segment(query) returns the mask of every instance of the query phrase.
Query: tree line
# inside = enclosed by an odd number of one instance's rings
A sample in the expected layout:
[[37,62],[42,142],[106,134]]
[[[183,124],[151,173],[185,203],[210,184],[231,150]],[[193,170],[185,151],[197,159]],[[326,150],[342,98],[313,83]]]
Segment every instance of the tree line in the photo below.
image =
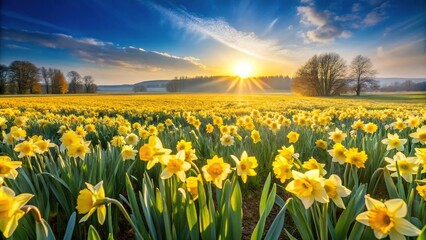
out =
[[373,65],[371,61],[368,57],[360,55],[356,56],[348,66],[344,59],[335,53],[325,53],[320,55],[315,55],[299,68],[292,82],[292,90],[296,93],[309,96],[327,96],[338,95],[350,92],[355,92],[358,97],[362,91],[370,91],[379,89],[378,81],[374,79],[377,72],[373,69]]
[[38,94],[42,93],[51,94],[80,93],[94,93],[97,89],[94,78],[90,75],[82,76],[76,71],[71,71],[67,73],[66,77],[61,70],[53,68],[37,67],[32,63],[28,61],[14,61],[8,66],[0,64],[0,94]]

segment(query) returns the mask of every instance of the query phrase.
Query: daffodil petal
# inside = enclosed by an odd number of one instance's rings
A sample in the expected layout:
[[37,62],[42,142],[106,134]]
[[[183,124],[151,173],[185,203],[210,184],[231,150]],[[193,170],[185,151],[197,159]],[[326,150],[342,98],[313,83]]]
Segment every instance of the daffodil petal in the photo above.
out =
[[163,179],[167,179],[169,178],[174,174],[166,168],[162,171],[162,172],[160,176],[162,180]]
[[186,175],[184,171],[178,171],[177,173],[176,171],[176,176],[183,182],[187,181],[186,180]]
[[380,232],[376,231],[374,231],[374,234],[377,239],[381,239],[386,237],[387,235],[388,234],[384,234]]
[[307,197],[299,198],[302,202],[305,208],[305,209],[309,209],[314,202],[314,198],[313,196],[311,197]]
[[405,202],[401,199],[392,199],[390,200],[389,200],[384,203],[387,208],[390,212],[394,213],[396,218],[402,218],[406,216],[407,212],[407,206]]
[[99,224],[103,225],[104,222],[106,217],[106,206],[104,205],[102,205],[97,208],[97,216]]
[[336,205],[337,206],[340,208],[345,209],[345,206],[343,202],[341,197],[339,196],[336,197],[331,199]]
[[19,219],[23,217],[25,213],[22,211],[18,211],[20,212],[15,213],[9,221],[7,221],[3,230],[3,226],[1,226],[3,234],[6,238],[8,238],[13,234],[16,229],[17,228]]
[[368,211],[366,211],[361,213],[356,217],[356,219],[357,221],[363,224],[368,226],[370,225],[368,219]]
[[385,207],[384,203],[381,202],[368,196],[366,196],[365,199],[365,203],[368,210],[378,207]]
[[407,220],[403,218],[396,218],[395,221],[395,230],[402,234],[406,236],[415,236],[419,235],[421,231],[411,223]]
[[390,239],[393,240],[406,240],[405,236],[402,234],[396,231],[395,229],[391,229],[390,233],[389,234]]
[[87,221],[87,220],[96,210],[96,208],[92,208],[87,214],[80,219],[79,223],[81,223]]

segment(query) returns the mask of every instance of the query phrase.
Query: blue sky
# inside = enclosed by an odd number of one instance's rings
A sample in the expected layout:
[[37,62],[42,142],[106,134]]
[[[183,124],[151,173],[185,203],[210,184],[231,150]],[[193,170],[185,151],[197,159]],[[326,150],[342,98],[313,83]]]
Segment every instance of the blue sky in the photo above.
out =
[[93,75],[98,84],[110,84],[133,83],[151,79],[170,79],[176,76],[219,75],[233,75],[235,66],[241,61],[249,62],[255,75],[293,75],[304,62],[313,55],[331,51],[339,54],[349,63],[358,53],[370,57],[380,77],[426,77],[426,5],[424,0],[402,1],[389,0],[339,1],[311,0],[249,1],[144,1],[130,0],[126,1],[112,0],[61,1],[47,0],[30,1],[14,0],[1,0],[1,40],[0,63],[8,65],[12,60],[28,60],[40,66],[60,68],[64,71],[77,70],[83,75]]

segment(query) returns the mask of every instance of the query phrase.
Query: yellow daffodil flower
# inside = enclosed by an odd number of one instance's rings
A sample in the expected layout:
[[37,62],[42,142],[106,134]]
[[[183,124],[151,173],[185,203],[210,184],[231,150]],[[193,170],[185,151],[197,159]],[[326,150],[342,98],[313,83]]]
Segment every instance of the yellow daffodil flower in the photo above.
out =
[[404,235],[407,236],[416,236],[420,234],[420,230],[404,218],[407,213],[407,206],[405,202],[401,199],[392,199],[385,202],[384,203],[372,198],[367,194],[365,198],[365,203],[367,210],[356,217],[357,221],[363,224],[371,227],[374,231],[376,238],[380,239],[384,238],[389,235],[390,239],[405,239]]
[[326,164],[322,164],[318,162],[315,158],[311,157],[309,160],[304,162],[302,166],[304,168],[308,170],[318,169],[320,173],[321,176],[323,176],[328,172],[324,169],[325,165]]
[[200,180],[201,182],[201,175],[200,175],[196,177],[194,177],[192,176],[187,178],[186,181],[186,186],[187,190],[191,195],[193,200],[196,200],[198,197],[198,185]]
[[316,147],[317,147],[324,150],[327,149],[327,142],[321,139],[319,139],[315,141],[315,143]]
[[404,145],[407,141],[407,139],[400,139],[397,133],[393,134],[388,133],[388,138],[384,139],[381,141],[382,143],[387,145],[387,146],[386,150],[390,150],[395,149],[399,151],[403,151],[404,149]]
[[425,125],[420,128],[417,128],[416,132],[410,134],[409,136],[413,138],[412,142],[415,143],[419,142],[424,145],[425,143],[426,145],[426,125]]
[[424,180],[416,180],[417,184],[417,185],[416,189],[418,193],[423,200],[424,201],[426,201],[426,179],[422,179]]
[[342,131],[337,128],[335,128],[334,132],[327,133],[330,135],[329,138],[331,140],[335,142],[336,143],[341,143],[347,136],[347,134],[342,132]]
[[28,140],[30,141],[25,141],[16,145],[13,150],[19,153],[18,157],[21,158],[28,156],[29,157],[34,156],[36,151],[37,147],[32,140]]
[[123,145],[121,152],[122,160],[135,160],[136,154],[139,152],[136,150],[134,150],[132,145],[125,145],[124,147]]
[[250,132],[252,133],[251,134],[250,136],[254,144],[255,144],[261,141],[261,139],[259,131],[255,130],[254,130]]
[[289,139],[289,143],[295,143],[297,142],[299,138],[299,134],[296,132],[292,131],[287,134],[287,138]]
[[186,180],[186,176],[185,172],[189,170],[191,167],[190,163],[186,162],[185,159],[185,150],[181,150],[175,155],[173,155],[169,158],[165,158],[163,161],[165,167],[160,176],[162,180],[163,179],[167,179],[175,175],[183,182],[187,181]]
[[372,133],[376,132],[378,127],[377,126],[377,125],[371,122],[370,122],[364,126],[364,131],[367,133]]
[[14,179],[17,177],[18,173],[16,169],[22,166],[22,162],[18,161],[11,161],[10,157],[6,156],[0,156],[0,185],[2,185],[4,180],[4,178],[13,179]]
[[365,168],[365,163],[368,158],[367,153],[366,155],[365,151],[358,152],[358,148],[350,148],[350,149],[344,152],[346,159],[345,157],[345,162],[356,166],[358,168]]
[[338,175],[333,174],[329,177],[330,178],[325,180],[324,185],[325,190],[329,198],[340,208],[346,209],[345,208],[345,206],[342,200],[342,197],[346,197],[350,195],[351,191],[342,185],[342,181]]
[[233,136],[228,134],[224,134],[220,139],[221,143],[221,145],[228,147],[233,145],[234,143],[234,138]]
[[328,152],[332,158],[332,162],[337,162],[342,165],[345,163],[346,158],[345,153],[347,150],[342,144],[338,143],[337,143],[333,145],[333,149],[329,150],[328,151]]
[[324,187],[324,178],[321,177],[318,169],[314,169],[316,170],[311,170],[305,173],[301,173],[293,170],[292,172],[294,180],[289,183],[285,189],[289,192],[294,194],[298,198],[302,201],[303,204],[306,209],[310,208],[314,201],[317,201],[321,203],[329,203],[329,198]]
[[299,157],[299,154],[294,152],[296,151],[295,150],[293,145],[291,145],[288,147],[283,146],[280,150],[278,150],[280,156],[281,156],[288,160],[287,161],[291,164],[293,163],[293,159]]
[[277,179],[280,179],[280,182],[283,183],[288,179],[290,179],[294,176],[292,174],[292,170],[291,170],[293,165],[284,157],[280,155],[278,155],[272,164],[273,168],[273,171]]
[[242,154],[240,159],[233,155],[231,155],[231,157],[236,163],[237,176],[241,176],[243,183],[246,183],[247,179],[247,176],[256,176],[257,174],[255,170],[253,170],[259,166],[255,157],[249,157],[246,152],[245,150]]
[[161,141],[158,137],[154,136],[150,136],[148,144],[144,144],[139,150],[139,156],[141,160],[148,162],[147,168],[148,170],[152,168],[155,164],[162,160],[170,157],[171,150],[163,148]]
[[84,159],[86,154],[89,153],[91,153],[91,151],[89,147],[90,143],[90,141],[82,141],[80,142],[69,146],[68,149],[67,155],[75,158],[79,157],[80,159]]
[[420,173],[426,173],[426,148],[415,148],[416,153],[415,154],[419,160],[420,162],[423,166],[422,172]]
[[13,234],[17,227],[19,219],[23,217],[26,213],[20,209],[34,196],[32,194],[24,193],[15,196],[15,192],[11,189],[5,186],[1,186],[0,189],[0,229],[5,237],[8,238]]
[[224,162],[223,158],[219,158],[219,157],[215,155],[212,159],[208,159],[207,161],[207,165],[206,165],[202,167],[202,171],[207,182],[208,182],[212,181],[214,185],[220,189],[222,188],[222,182],[226,179],[228,175],[231,171],[230,164]]
[[137,145],[139,141],[139,137],[135,134],[133,133],[131,133],[127,135],[125,139],[126,144],[130,145],[135,146]]
[[103,180],[94,186],[86,182],[86,189],[80,190],[77,200],[77,204],[76,208],[79,214],[87,214],[78,222],[84,222],[97,210],[97,216],[99,224],[103,224],[105,220],[106,214],[106,209],[105,202],[106,204],[105,192],[103,186]]
[[79,144],[81,141],[81,137],[73,131],[71,130],[69,130],[65,132],[60,139],[61,143],[60,147],[60,151],[63,151],[73,145]]
[[403,153],[399,152],[398,152],[393,156],[395,157],[391,158],[385,157],[385,161],[389,163],[390,164],[385,167],[390,171],[391,171],[395,172],[390,175],[393,177],[398,177],[396,166],[398,166],[399,173],[404,180],[408,182],[412,182],[413,180],[412,174],[413,175],[417,174],[419,163],[419,162],[418,158],[414,157],[406,157]]

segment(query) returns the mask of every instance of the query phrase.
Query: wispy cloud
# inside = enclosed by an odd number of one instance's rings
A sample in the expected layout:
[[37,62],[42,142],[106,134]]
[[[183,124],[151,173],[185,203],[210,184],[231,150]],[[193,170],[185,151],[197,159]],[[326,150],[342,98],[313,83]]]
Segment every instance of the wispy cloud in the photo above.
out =
[[15,44],[5,44],[4,47],[7,48],[21,50],[29,50],[29,48],[25,47]]
[[264,32],[263,35],[266,35],[273,31],[274,27],[278,21],[280,19],[278,18],[274,18],[276,19],[272,20]]
[[49,48],[69,50],[72,55],[79,57],[82,60],[88,62],[136,70],[141,71],[154,72],[166,69],[181,69],[192,70],[206,67],[200,63],[200,60],[194,57],[180,57],[165,53],[154,51],[146,51],[145,49],[133,47],[120,47],[110,42],[105,42],[91,38],[75,38],[69,35],[38,32],[13,29],[1,28],[1,39],[17,42],[23,42],[43,46]]
[[[285,50],[284,46],[280,45],[277,40],[271,39],[263,39],[259,37],[253,32],[244,32],[236,29],[223,19],[209,18],[204,18],[196,16],[180,8],[173,9],[169,9],[155,3],[150,2],[149,5],[156,10],[165,16],[174,24],[191,32],[195,32],[202,35],[204,37],[208,36],[221,43],[231,48],[260,59],[269,60],[278,60],[284,56],[277,56],[277,53],[281,53]],[[275,19],[269,26],[271,29],[278,19]]]
[[373,26],[377,24],[386,18],[386,8],[388,4],[388,2],[383,2],[377,7],[376,7],[366,15],[363,21],[363,23],[367,26]]

